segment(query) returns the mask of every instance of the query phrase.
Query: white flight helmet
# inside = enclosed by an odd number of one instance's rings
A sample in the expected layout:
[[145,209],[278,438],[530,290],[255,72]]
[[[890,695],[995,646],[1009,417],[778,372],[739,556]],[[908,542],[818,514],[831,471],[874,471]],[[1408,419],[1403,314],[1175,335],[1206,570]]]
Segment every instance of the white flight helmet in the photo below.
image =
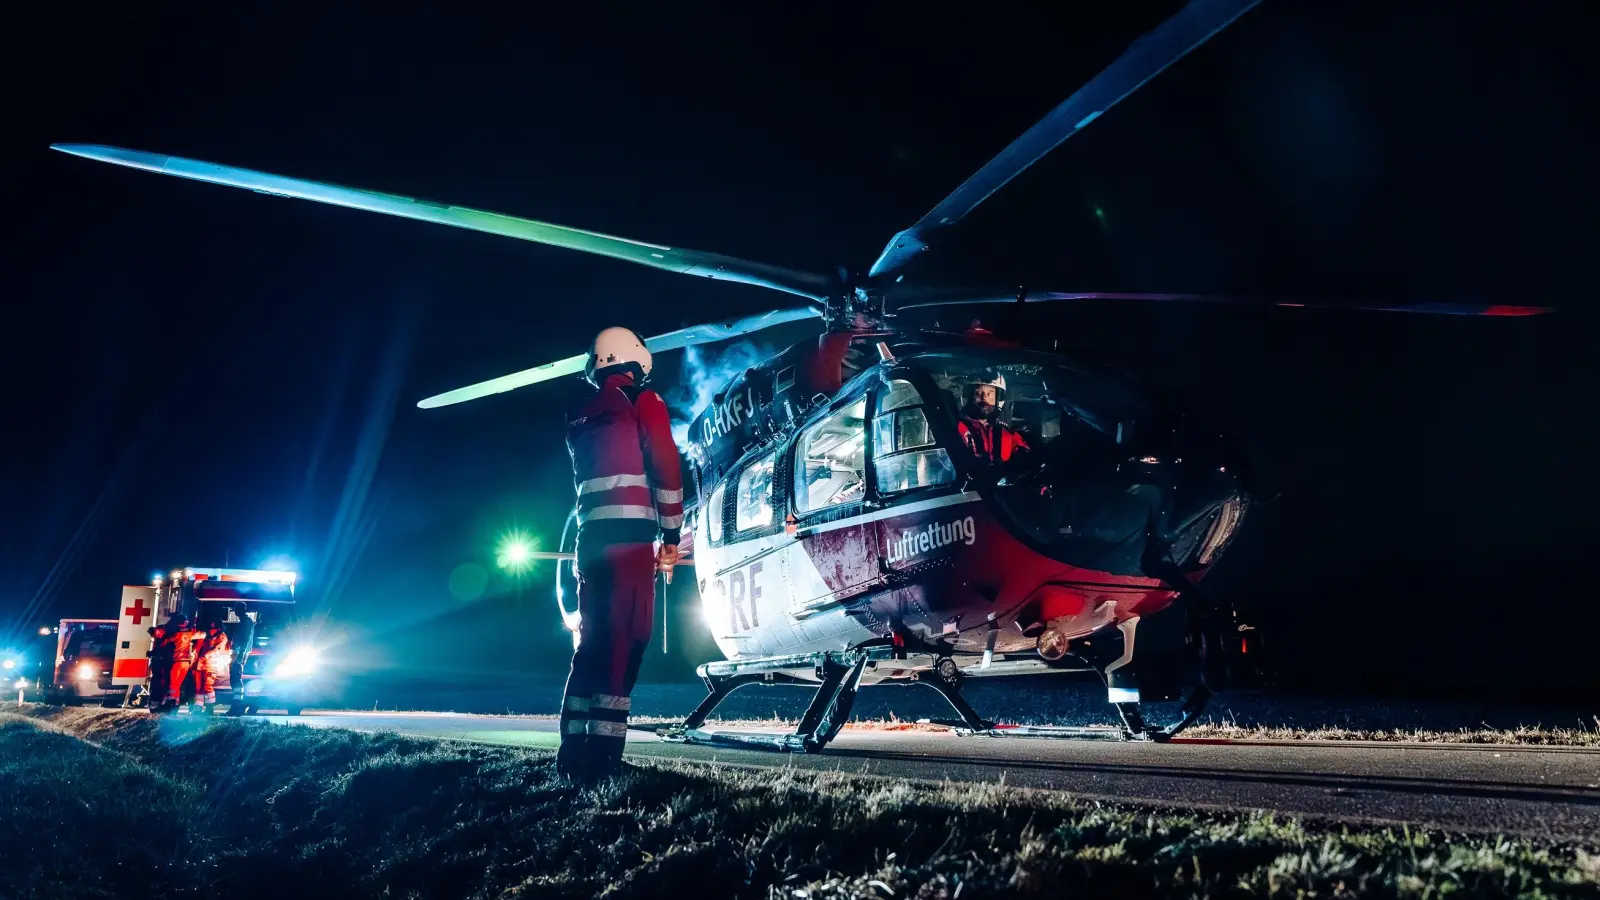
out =
[[982,386],[989,386],[996,388],[996,409],[1004,409],[1007,397],[1007,386],[1003,374],[993,369],[988,369],[980,372],[967,384],[966,389],[969,394],[976,388]]
[[610,327],[599,332],[594,341],[585,368],[585,378],[598,388],[609,375],[619,371],[632,371],[636,384],[643,384],[649,376],[652,368],[652,357],[642,337],[630,329],[623,327]]

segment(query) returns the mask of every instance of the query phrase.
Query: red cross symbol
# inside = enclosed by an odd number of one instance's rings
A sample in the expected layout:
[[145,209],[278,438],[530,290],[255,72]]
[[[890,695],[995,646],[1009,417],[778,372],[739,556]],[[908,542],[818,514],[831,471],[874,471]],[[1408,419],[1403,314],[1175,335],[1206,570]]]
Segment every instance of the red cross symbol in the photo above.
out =
[[133,606],[124,609],[123,613],[132,617],[132,624],[137,625],[141,624],[144,617],[153,611],[144,606],[142,598],[136,598]]

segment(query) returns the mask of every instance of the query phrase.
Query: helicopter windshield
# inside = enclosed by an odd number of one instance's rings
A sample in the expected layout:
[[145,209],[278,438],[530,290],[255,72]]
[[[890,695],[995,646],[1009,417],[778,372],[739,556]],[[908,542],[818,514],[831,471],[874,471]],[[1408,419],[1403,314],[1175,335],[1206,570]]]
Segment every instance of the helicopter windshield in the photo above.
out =
[[[963,424],[968,435],[976,424],[1017,435],[1030,451],[1053,446],[1065,436],[1084,439],[1096,436],[1097,442],[1124,443],[1133,424],[1147,415],[1143,399],[1131,384],[1110,374],[1075,365],[1062,357],[1034,352],[963,349],[919,354],[909,361],[929,376],[944,395],[946,411]],[[1009,461],[1010,453],[991,448],[988,455],[996,461]],[[982,452],[987,445],[982,440],[968,441],[967,452]],[[984,404],[975,402],[982,392]]]
[[[1116,472],[1126,458],[1137,427],[1152,421],[1146,399],[1130,381],[1106,371],[1081,365],[1060,356],[1024,351],[963,348],[919,354],[906,361],[930,380],[939,393],[925,404],[929,415],[942,415],[953,427],[956,446],[949,449],[991,487],[998,508],[1022,530],[1057,557],[1076,562],[1099,558],[1107,548],[1124,544],[1132,534],[1142,534],[1148,519],[1147,503],[1120,500],[1127,488]],[[933,441],[924,434],[909,434],[911,441]]]

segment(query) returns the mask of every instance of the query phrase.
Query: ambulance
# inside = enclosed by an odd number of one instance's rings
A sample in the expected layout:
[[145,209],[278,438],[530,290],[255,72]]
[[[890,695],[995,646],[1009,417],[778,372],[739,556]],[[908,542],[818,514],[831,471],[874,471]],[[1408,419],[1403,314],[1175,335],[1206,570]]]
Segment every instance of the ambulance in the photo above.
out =
[[[111,674],[112,685],[122,693],[125,707],[156,707],[164,698],[150,696],[153,630],[179,612],[201,630],[213,622],[221,622],[233,645],[226,670],[217,672],[217,701],[230,705],[230,715],[279,709],[296,716],[319,692],[320,653],[295,628],[295,586],[299,576],[293,571],[188,567],[155,577],[149,585],[124,585]],[[242,708],[231,708],[233,677],[240,676],[245,702]],[[181,702],[187,703],[193,692],[193,678],[180,687]]]
[[57,640],[52,679],[45,689],[47,701],[71,705],[86,700],[103,700],[125,693],[112,683],[113,663],[119,627],[118,619],[61,619],[56,630]]

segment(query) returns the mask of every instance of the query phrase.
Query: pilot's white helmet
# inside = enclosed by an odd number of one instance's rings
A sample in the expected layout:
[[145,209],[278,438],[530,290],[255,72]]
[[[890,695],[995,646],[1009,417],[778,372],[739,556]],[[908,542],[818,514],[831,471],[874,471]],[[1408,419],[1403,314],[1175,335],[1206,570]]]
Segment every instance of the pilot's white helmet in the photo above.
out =
[[635,382],[641,384],[649,377],[652,367],[652,357],[642,337],[632,330],[624,327],[609,327],[599,332],[594,340],[585,369],[585,376],[588,381],[598,387],[606,377],[617,371],[633,371]]
[[976,374],[966,385],[969,398],[974,389],[981,386],[987,386],[994,387],[996,392],[996,407],[1003,409],[1007,398],[1007,387],[1003,374],[993,369],[985,369]]

